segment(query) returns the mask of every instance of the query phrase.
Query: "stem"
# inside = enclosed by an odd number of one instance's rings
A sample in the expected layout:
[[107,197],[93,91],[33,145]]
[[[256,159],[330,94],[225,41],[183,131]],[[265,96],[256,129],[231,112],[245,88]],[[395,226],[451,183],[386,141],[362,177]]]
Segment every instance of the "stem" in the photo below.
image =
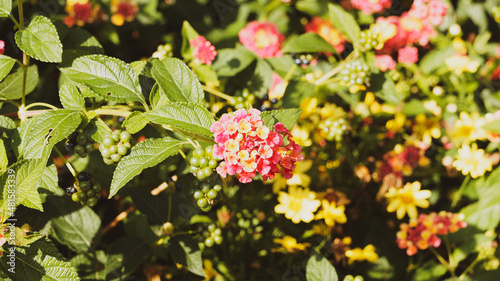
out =
[[432,246],[429,248],[434,255],[435,255],[442,265],[446,267],[451,274],[452,276],[452,280],[456,280],[456,278],[455,274],[454,269]]
[[285,81],[289,81],[289,80],[293,73],[296,69],[298,66],[295,64],[293,64],[293,65],[289,71],[287,73],[284,79]]
[[104,109],[96,109],[95,112],[98,115],[109,115],[116,116],[127,117],[133,112],[129,111],[116,110]]
[[482,259],[479,259],[479,255],[465,270],[458,278],[459,281],[464,279],[465,278],[467,273],[473,269],[473,267]]
[[17,107],[18,107],[22,106],[18,103],[14,101],[6,99],[1,98],[0,101],[6,102],[11,104]]
[[455,194],[454,194],[451,206],[453,208],[455,208],[461,197],[465,188],[468,184],[470,180],[470,175],[464,179],[464,180],[462,184]]
[[25,109],[23,110],[27,110],[32,107],[38,106],[42,106],[48,108],[54,109],[57,110],[58,108],[50,104],[45,103],[41,102],[37,102],[30,104],[23,108]]
[[199,232],[191,230],[189,231],[179,232],[175,232],[175,233],[170,236],[172,237],[182,235],[187,235],[196,234]]
[[224,99],[230,101],[235,99],[233,97],[223,93],[219,91],[208,87],[204,85],[202,85],[202,89],[207,92]]
[[9,12],[9,18],[13,21],[15,25],[19,28],[20,23],[19,23],[15,17],[11,14]]
[[[29,63],[29,59],[26,53],[24,51],[23,53],[23,74],[22,95],[22,100],[21,107],[19,108],[24,108],[25,105],[26,87],[27,72]],[[18,0],[18,7],[19,17],[18,30],[21,31],[24,29],[24,22],[23,5],[22,0]]]
[[336,74],[341,70],[343,69],[346,63],[357,57],[357,52],[353,51],[349,56],[347,56],[345,60],[338,64],[337,66],[315,81],[314,84],[315,85],[317,86],[322,84],[327,80]]
[[168,202],[169,206],[168,210],[167,221],[169,222],[171,221],[171,217],[172,203],[172,197],[174,196],[168,196]]
[[181,148],[179,151],[179,153],[183,158],[184,159],[185,159],[186,161],[187,157],[183,151],[182,150]]
[[72,165],[67,160],[57,147],[54,146],[54,151],[61,157],[68,169],[72,174],[77,181],[77,175],[76,171]]

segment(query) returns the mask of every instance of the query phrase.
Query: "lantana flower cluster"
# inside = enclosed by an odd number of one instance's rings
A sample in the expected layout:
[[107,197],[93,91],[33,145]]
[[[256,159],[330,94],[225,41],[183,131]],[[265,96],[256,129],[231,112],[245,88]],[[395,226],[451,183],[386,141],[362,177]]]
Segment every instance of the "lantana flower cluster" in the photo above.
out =
[[213,60],[214,60],[217,55],[217,51],[216,51],[214,46],[203,36],[199,36],[194,39],[190,40],[190,44],[193,49],[193,56],[195,57],[195,61],[200,62],[198,63],[204,64],[211,65]]
[[256,53],[259,57],[263,58],[278,57],[282,55],[281,50],[281,43],[285,40],[285,36],[279,32],[276,26],[269,22],[265,22],[253,21],[248,23],[246,27],[239,31],[238,35],[239,37],[239,41],[248,49]]
[[453,233],[467,226],[467,223],[463,221],[465,215],[461,214],[456,214],[449,212],[442,211],[438,213],[433,212],[429,214],[420,214],[416,222],[409,223],[411,224],[404,223],[400,225],[400,230],[397,234],[397,243],[400,249],[406,249],[406,253],[410,256],[415,255],[419,249],[424,250],[430,247],[436,248],[440,246],[441,240],[437,235],[446,235],[450,233]]
[[342,53],[345,48],[344,44],[346,40],[342,34],[336,29],[330,21],[319,17],[313,17],[311,21],[304,26],[306,32],[311,33],[315,33],[324,39],[334,47],[338,53]]
[[245,183],[251,182],[258,172],[262,177],[264,181],[274,178],[275,174],[280,173],[287,179],[293,177],[292,172],[295,167],[297,161],[301,161],[304,157],[301,153],[302,147],[293,141],[291,133],[286,129],[282,123],[276,123],[272,131],[265,125],[260,115],[260,111],[256,109],[251,109],[247,111],[244,109],[240,109],[231,114],[225,114],[221,116],[220,120],[211,125],[210,131],[214,133],[216,143],[213,150],[213,156],[223,160],[217,168],[218,174],[225,178],[228,174],[231,175],[237,174],[240,182]]
[[385,9],[389,9],[391,6],[391,0],[351,0],[351,3],[353,7],[360,10],[364,13],[368,15],[370,15],[374,13],[378,13],[384,10]]
[[73,25],[82,26],[88,23],[92,23],[94,19],[93,15],[95,11],[94,10],[89,0],[66,0],[66,12],[69,14],[64,18],[64,23],[69,26],[75,26]]

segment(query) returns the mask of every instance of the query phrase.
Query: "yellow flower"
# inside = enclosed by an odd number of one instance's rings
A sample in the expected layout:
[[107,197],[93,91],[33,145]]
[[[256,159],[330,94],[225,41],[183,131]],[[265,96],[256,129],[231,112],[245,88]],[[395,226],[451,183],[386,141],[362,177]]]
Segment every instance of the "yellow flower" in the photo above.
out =
[[312,167],[313,161],[311,160],[302,160],[304,161],[297,162],[293,174],[292,178],[286,180],[281,174],[277,174],[273,180],[273,192],[278,193],[282,189],[283,189],[288,185],[296,186],[299,185],[303,187],[308,187],[311,181],[310,176],[305,173]]
[[471,147],[465,144],[463,144],[461,149],[458,150],[458,155],[457,160],[453,161],[453,165],[458,171],[462,171],[463,175],[470,174],[472,178],[476,178],[484,175],[486,171],[492,171],[492,160],[484,156],[484,149],[477,149],[477,144],[473,143]]
[[312,244],[308,243],[297,243],[296,239],[295,238],[291,236],[285,235],[282,239],[278,238],[273,239],[274,243],[280,244],[283,246],[279,249],[283,249],[289,252],[293,253],[297,251],[303,251]]
[[298,125],[294,126],[291,132],[294,141],[298,144],[303,147],[307,147],[312,145],[312,141],[309,137],[309,131],[307,128]]
[[448,57],[445,61],[445,63],[451,71],[453,71],[458,75],[463,74],[461,73],[466,72],[475,73],[476,72],[480,64],[478,61],[472,61],[469,56],[465,55],[457,54],[455,54],[450,57]]
[[412,126],[413,131],[417,136],[420,140],[421,139],[424,143],[429,144],[432,142],[432,138],[440,138],[441,134],[439,123],[439,120],[436,118],[427,118],[425,114],[418,114],[415,119],[415,123],[413,127]]
[[205,281],[208,281],[213,279],[218,275],[216,271],[213,267],[213,264],[211,260],[205,259],[203,262],[203,270],[205,273],[206,274]]
[[475,112],[471,113],[470,115],[466,112],[460,112],[460,119],[455,121],[453,128],[450,133],[450,136],[456,145],[457,144],[468,143],[475,140],[479,140],[487,138],[487,133],[484,129],[480,128],[486,123],[486,119],[479,116],[479,113]]
[[375,47],[376,50],[380,50],[384,46],[385,42],[395,36],[397,32],[397,29],[395,25],[386,20],[382,20],[379,18],[376,23],[370,25],[370,29],[373,33],[378,35],[378,43]]
[[421,186],[420,182],[417,181],[412,183],[408,183],[402,188],[397,188],[391,187],[385,195],[389,202],[387,209],[388,212],[392,212],[397,211],[397,219],[401,219],[405,216],[406,212],[410,218],[417,219],[418,213],[416,207],[425,208],[429,207],[429,203],[427,200],[431,195],[431,190],[420,190]]
[[344,212],[345,210],[345,206],[341,205],[337,207],[335,202],[333,201],[330,203],[328,200],[324,199],[322,201],[322,208],[318,213],[315,218],[316,220],[323,219],[324,219],[326,224],[331,227],[333,227],[337,221],[337,223],[345,223],[347,220],[346,216]]
[[321,204],[319,200],[315,199],[316,194],[307,188],[304,189],[290,185],[288,193],[282,192],[279,193],[278,198],[279,204],[275,206],[275,212],[281,214],[285,214],[285,217],[292,220],[292,222],[297,224],[303,221],[307,223],[311,222],[314,218],[313,214],[318,208]]
[[397,112],[399,113],[395,113],[395,116],[393,120],[391,120],[387,121],[386,126],[386,128],[390,131],[394,133],[399,133],[397,132],[401,131],[404,126],[406,121],[406,117],[405,114],[401,113]]
[[375,252],[375,248],[373,245],[369,244],[363,249],[359,248],[355,248],[351,250],[349,250],[345,252],[346,257],[348,257],[348,263],[351,264],[356,261],[365,261],[365,260],[373,263],[377,261],[379,257],[377,253]]
[[306,97],[302,102],[301,101],[300,108],[303,110],[301,114],[300,119],[304,119],[315,112],[318,102],[317,98]]

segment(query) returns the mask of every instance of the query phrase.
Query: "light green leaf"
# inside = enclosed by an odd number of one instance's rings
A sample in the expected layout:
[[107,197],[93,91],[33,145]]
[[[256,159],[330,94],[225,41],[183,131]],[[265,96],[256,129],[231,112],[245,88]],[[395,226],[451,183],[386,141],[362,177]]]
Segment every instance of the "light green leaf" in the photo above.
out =
[[2,139],[0,137],[0,171],[5,171],[8,166],[8,160],[6,151],[4,143]]
[[[20,99],[22,96],[23,72],[22,68],[18,68],[16,71],[8,75],[0,84],[0,96],[12,100]],[[36,65],[33,65],[28,68],[26,80],[30,82],[26,84],[26,95],[30,93],[35,89],[37,85],[39,80],[38,73],[38,69]]]
[[500,120],[496,120],[488,123],[483,126],[482,125],[482,129],[498,134],[500,134]]
[[234,49],[224,49],[218,50],[218,55],[211,68],[216,72],[219,77],[231,77],[235,75],[240,72],[251,64],[256,58],[252,53],[242,46],[238,46]]
[[15,273],[7,271],[9,259],[6,254],[2,255],[0,266],[2,267],[2,271],[14,280],[33,281],[47,280],[68,281],[76,281],[80,280],[77,272],[65,259],[58,251],[52,242],[47,237],[36,241],[28,246],[21,246],[15,247],[15,256],[16,260]]
[[330,19],[334,26],[336,28],[344,35],[345,35],[349,42],[354,44],[360,36],[360,28],[353,16],[342,8],[341,6],[334,4],[329,4],[329,13]]
[[294,38],[288,41],[281,51],[284,53],[306,53],[323,52],[336,53],[336,49],[332,45],[326,41],[316,33],[305,33]]
[[113,175],[112,183],[111,184],[109,198],[113,196],[128,182],[143,171],[144,169],[152,167],[160,163],[167,158],[176,154],[177,154],[181,146],[180,141],[170,138],[163,138],[159,139],[148,139],[139,143],[133,147],[130,154],[121,159]]
[[408,102],[409,103],[404,104],[403,108],[401,112],[407,116],[407,117],[414,116],[415,116],[422,113],[428,113],[429,111],[425,108],[423,102],[417,99],[413,99]]
[[169,240],[170,244],[168,250],[174,260],[182,265],[188,269],[192,273],[204,277],[206,276],[203,270],[202,255],[197,242],[192,238],[188,236],[177,236]]
[[425,74],[430,74],[440,67],[441,67],[445,64],[445,60],[452,55],[455,51],[452,45],[445,49],[438,49],[431,51],[424,56],[420,61],[419,64],[421,71]]
[[182,44],[181,53],[185,60],[191,60],[192,58],[192,52],[190,42],[190,40],[192,40],[199,36],[199,35],[189,23],[188,21],[184,21],[183,24],[181,33],[182,35]]
[[0,17],[7,17],[10,15],[12,8],[12,0],[1,0],[0,3]]
[[88,130],[92,139],[96,142],[98,143],[102,143],[106,135],[111,131],[107,125],[103,124],[103,122],[99,122],[99,120],[93,119],[92,119],[89,124],[88,126]]
[[50,152],[54,145],[68,136],[78,127],[81,121],[81,116],[79,112],[68,110],[54,110],[52,111],[48,111],[33,118],[33,120],[25,130],[26,134],[22,139],[22,142],[20,148],[20,154],[26,159],[32,159],[41,158],[46,152]]
[[0,80],[4,79],[6,77],[13,67],[16,61],[12,58],[8,56],[4,55],[0,55]]
[[41,178],[40,187],[49,191],[55,194],[56,194],[63,190],[59,188],[58,183],[58,175],[56,166],[53,164],[45,168]]
[[144,114],[154,123],[165,125],[169,125],[183,131],[198,134],[206,137],[210,137],[213,135],[210,131],[210,127],[215,121],[211,113],[204,107],[200,105],[191,103],[171,103],[161,107],[157,108]]
[[134,134],[138,132],[144,128],[149,122],[149,120],[147,116],[141,112],[139,111],[135,111],[127,117],[123,123],[123,127],[124,125],[128,131],[132,134]]
[[275,124],[279,122],[283,124],[288,130],[291,130],[296,123],[301,114],[302,109],[285,109],[269,111],[265,111],[261,113],[261,116],[265,126],[272,130]]
[[338,277],[335,269],[326,258],[318,254],[313,254],[309,259],[306,266],[306,277],[307,281],[338,281]]
[[[403,92],[397,91],[397,90],[394,82],[388,73],[385,73],[383,80],[377,82],[383,82],[381,86],[381,89],[375,92],[375,95],[385,101],[394,105],[398,105],[402,104],[405,97]],[[375,83],[372,84],[375,85]]]
[[198,80],[194,75],[190,68],[186,64],[180,60],[175,58],[166,58],[160,61],[157,60],[153,61],[153,66],[151,73],[153,77],[171,101],[178,102],[185,102],[202,103],[204,99],[204,93]]
[[212,69],[210,65],[199,65],[192,69],[200,81],[205,83],[210,82],[214,83],[217,87],[220,84],[216,72]]
[[62,57],[63,47],[56,28],[49,19],[43,16],[36,16],[30,23],[28,27],[17,32],[15,36],[15,40],[20,49],[27,53],[31,57],[43,62],[50,62],[57,63],[62,61]]
[[144,96],[142,94],[138,76],[132,66],[118,59],[101,55],[87,55],[75,59],[70,67],[61,68],[61,72],[74,82],[84,84],[89,87],[92,91],[109,100],[121,102],[129,102],[138,101],[145,104]]
[[159,87],[158,83],[155,83],[151,90],[151,92],[149,96],[150,103],[153,109],[154,108],[161,107],[169,103],[169,100],[165,92]]
[[72,110],[84,110],[85,108],[85,101],[83,97],[80,93],[77,86],[69,82],[66,82],[60,87],[59,92],[60,101],[64,108]]
[[101,223],[99,216],[88,206],[81,206],[73,202],[66,197],[53,197],[48,202],[51,207],[51,214],[54,218],[51,220],[52,234],[56,237],[58,241],[66,245],[75,252],[87,252],[92,245],[92,242],[99,230]]

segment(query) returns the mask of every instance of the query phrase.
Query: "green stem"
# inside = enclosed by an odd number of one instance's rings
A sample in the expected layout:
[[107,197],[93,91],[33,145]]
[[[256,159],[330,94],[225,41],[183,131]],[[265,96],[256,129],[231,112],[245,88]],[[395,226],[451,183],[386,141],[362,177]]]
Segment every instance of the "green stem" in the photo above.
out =
[[462,184],[455,194],[454,194],[451,206],[453,208],[455,208],[457,204],[462,196],[463,192],[465,188],[468,184],[470,180],[470,175],[468,175],[464,180]]
[[20,25],[16,18],[11,14],[9,12],[9,17],[14,23],[17,27],[18,28],[19,28],[19,24]]
[[289,80],[293,73],[296,69],[298,66],[295,64],[293,64],[293,65],[286,75],[284,79],[285,81],[289,81]]
[[0,100],[11,104],[19,108],[21,105],[18,103],[14,101],[2,98]]
[[114,110],[106,109],[96,109],[95,112],[98,115],[110,115],[115,116],[128,117],[128,116],[133,113],[130,111]]
[[[26,87],[27,72],[29,63],[29,59],[26,53],[24,51],[23,54],[23,74],[22,95],[22,100],[20,109],[24,108],[25,105]],[[18,0],[19,21],[18,26],[18,30],[21,31],[24,29],[24,22],[23,5],[22,0]]]
[[455,270],[457,266],[454,261],[454,258],[452,254],[450,244],[448,239],[447,236],[444,236],[443,240],[445,241],[445,245],[447,250],[448,255],[450,272],[451,272],[453,278],[456,279],[455,272]]
[[353,51],[346,59],[337,65],[338,66],[334,68],[318,79],[314,82],[314,86],[315,84],[316,86],[324,84],[326,81],[339,72],[343,69],[346,63],[352,60],[358,56],[356,55],[358,55],[356,51]]
[[182,235],[187,235],[196,234],[199,232],[191,230],[189,231],[179,232],[175,232],[171,237]]
[[456,280],[455,271],[454,273],[454,268],[452,269],[450,264],[433,248],[432,246],[428,248],[431,250],[432,254],[433,253],[443,266],[445,266],[451,274],[453,279],[451,280]]
[[458,278],[459,281],[464,280],[464,279],[467,275],[467,273],[471,271],[473,268],[481,259],[479,259],[479,255],[465,270]]
[[54,109],[57,110],[58,108],[50,104],[45,103],[41,102],[37,102],[30,104],[25,107],[24,106],[24,110],[28,110],[30,108],[37,106],[42,106],[48,108]]
[[211,88],[204,85],[202,85],[202,89],[207,92],[214,95],[229,101],[234,100],[234,98],[233,97],[223,93],[217,90]]
[[68,169],[72,174],[74,177],[76,181],[77,179],[77,173],[73,166],[67,160],[57,147],[54,146],[54,150],[60,157],[64,162]]

